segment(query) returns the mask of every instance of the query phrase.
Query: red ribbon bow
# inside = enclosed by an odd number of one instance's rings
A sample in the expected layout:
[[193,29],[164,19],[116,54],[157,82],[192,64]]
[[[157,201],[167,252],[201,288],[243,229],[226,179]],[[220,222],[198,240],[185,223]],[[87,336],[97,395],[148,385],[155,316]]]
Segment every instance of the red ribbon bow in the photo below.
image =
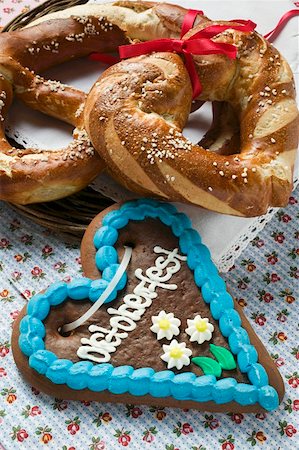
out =
[[[237,49],[234,45],[223,43],[218,43],[211,40],[211,38],[228,29],[233,29],[248,32],[255,30],[256,24],[251,21],[235,20],[231,22],[237,22],[241,25],[211,25],[199,31],[187,39],[160,39],[129,45],[119,46],[119,53],[121,58],[128,58],[142,55],[154,52],[174,52],[183,54],[185,58],[185,65],[188,71],[191,81],[193,89],[193,98],[198,97],[202,90],[201,84],[191,55],[223,54],[232,59],[236,59]],[[189,10],[184,19],[182,27],[181,38],[192,28],[197,15],[202,13],[201,11]]]
[[[252,21],[238,20],[230,21],[241,25],[213,25],[204,29],[187,39],[183,40],[182,38],[193,26],[196,19],[197,15],[202,15],[203,11],[193,10],[189,10],[185,16],[183,21],[180,39],[160,39],[131,45],[127,45],[119,47],[119,53],[122,59],[141,55],[157,51],[167,51],[181,53],[185,55],[185,64],[189,73],[193,88],[193,98],[195,98],[201,93],[201,85],[193,61],[192,54],[201,55],[205,54],[222,53],[233,59],[236,57],[237,50],[233,45],[222,43],[216,43],[210,40],[212,37],[225,30],[230,28],[246,32],[253,31],[256,26]],[[267,33],[264,37],[271,41],[280,33],[288,21],[293,17],[299,15],[299,9],[286,12],[282,17],[274,29]],[[110,65],[119,62],[119,58],[108,54],[93,53],[89,57],[90,60],[103,62]],[[295,6],[299,6],[299,2],[295,2]]]

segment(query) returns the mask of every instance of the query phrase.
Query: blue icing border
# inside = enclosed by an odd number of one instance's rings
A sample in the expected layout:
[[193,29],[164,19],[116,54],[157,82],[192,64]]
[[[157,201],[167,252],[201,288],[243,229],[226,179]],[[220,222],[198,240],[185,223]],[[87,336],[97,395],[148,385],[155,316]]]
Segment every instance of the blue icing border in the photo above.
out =
[[[149,199],[138,199],[124,204],[117,210],[107,213],[102,222],[102,227],[96,231],[93,241],[96,249],[96,265],[102,273],[102,279],[92,281],[87,278],[78,278],[67,284],[63,282],[54,283],[46,291],[31,298],[27,307],[27,314],[20,322],[19,346],[22,352],[29,357],[29,366],[56,384],[64,384],[73,389],[78,390],[87,388],[95,392],[106,390],[114,394],[128,393],[138,396],[149,394],[154,397],[164,397],[171,396],[178,400],[192,400],[198,402],[214,401],[218,404],[228,403],[233,400],[241,405],[251,405],[257,402],[265,409],[271,411],[279,405],[278,392],[268,384],[268,376],[264,368],[258,361],[256,349],[251,344],[246,330],[242,328],[240,315],[234,308],[234,302],[210,257],[210,253],[206,246],[201,243],[201,239],[197,231],[191,228],[191,221],[186,215],[179,213],[173,205]],[[51,306],[62,304],[67,298],[74,300],[88,299],[93,302],[97,300],[119,267],[118,254],[113,246],[118,238],[118,230],[126,226],[130,220],[141,221],[148,217],[158,219],[170,228],[179,241],[180,252],[187,256],[187,263],[190,269],[194,271],[194,281],[201,290],[203,300],[208,304],[213,318],[219,321],[219,327],[222,334],[227,337],[230,349],[236,355],[240,370],[248,375],[251,384],[238,383],[231,378],[217,380],[213,375],[198,376],[190,372],[175,375],[171,370],[156,372],[151,368],[134,369],[130,366],[115,367],[111,364],[105,363],[96,365],[88,361],[73,362],[65,359],[60,359],[53,353],[44,348],[45,329],[43,321],[48,316]],[[128,280],[125,273],[118,285],[107,300],[109,302],[116,298],[117,292],[123,288]]]

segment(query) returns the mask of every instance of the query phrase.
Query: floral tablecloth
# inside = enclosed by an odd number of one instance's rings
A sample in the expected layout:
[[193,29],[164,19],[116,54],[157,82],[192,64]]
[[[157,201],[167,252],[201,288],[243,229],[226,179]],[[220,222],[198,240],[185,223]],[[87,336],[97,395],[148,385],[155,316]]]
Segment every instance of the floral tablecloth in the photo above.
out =
[[[299,407],[298,389],[299,385],[298,310],[299,246],[299,189],[297,189],[286,208],[282,209],[247,248],[229,272],[224,275],[229,288],[245,312],[255,330],[266,346],[282,375],[286,385],[286,393],[283,403],[277,411],[267,414],[212,414],[196,411],[128,405],[99,404],[87,402],[77,403],[51,398],[26,385],[15,367],[10,346],[11,325],[28,298],[55,280],[62,279],[67,281],[81,273],[79,246],[69,245],[47,230],[32,224],[3,203],[0,204],[0,449],[41,449],[47,447],[57,450],[112,450],[126,447],[132,450],[143,448],[162,450],[227,450],[240,449],[244,450],[254,447],[274,450],[299,449],[298,415]],[[37,5],[42,0],[0,0],[0,26],[12,19],[15,15]]]
[[24,13],[44,2],[44,0],[0,0],[0,27],[3,26],[19,14]]

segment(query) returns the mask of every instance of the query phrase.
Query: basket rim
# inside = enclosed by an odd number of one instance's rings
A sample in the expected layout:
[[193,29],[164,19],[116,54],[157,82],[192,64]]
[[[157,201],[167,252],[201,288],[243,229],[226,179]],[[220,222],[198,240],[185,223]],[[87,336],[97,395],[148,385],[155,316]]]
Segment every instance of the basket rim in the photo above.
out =
[[30,24],[34,20],[41,17],[54,12],[58,11],[63,10],[69,7],[87,3],[89,0],[46,0],[46,1],[37,6],[30,10],[20,14],[13,19],[7,24],[2,28],[1,32],[7,32],[16,30]]

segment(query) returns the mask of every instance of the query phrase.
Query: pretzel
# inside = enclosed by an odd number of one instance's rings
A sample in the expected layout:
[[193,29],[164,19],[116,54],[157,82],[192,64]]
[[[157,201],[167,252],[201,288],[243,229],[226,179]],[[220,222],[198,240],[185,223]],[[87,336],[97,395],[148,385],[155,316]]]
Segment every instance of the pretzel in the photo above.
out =
[[[94,150],[86,133],[83,115],[87,95],[78,90],[55,81],[45,79],[37,74],[51,67],[74,58],[85,56],[95,51],[106,52],[117,50],[118,46],[130,42],[135,39],[151,39],[159,37],[179,37],[182,22],[187,10],[173,5],[137,2],[120,2],[115,4],[95,5],[82,5],[44,16],[23,29],[0,34],[0,199],[22,204],[53,200],[73,193],[83,188],[106,166],[103,161]],[[18,149],[11,146],[5,137],[4,122],[13,98],[13,93],[30,107],[70,124],[74,127],[74,140],[67,148],[58,150]]]
[[[295,90],[290,67],[278,51],[256,32],[247,33],[230,29],[215,36],[214,41],[232,44],[238,47],[237,60],[230,60],[222,55],[192,56],[203,88],[199,100],[223,102],[214,127],[201,143],[212,143],[209,149],[192,143],[181,133],[191,111],[192,89],[189,76],[180,56],[170,53],[155,53],[123,61],[108,69],[95,84],[88,97],[84,113],[87,130],[93,144],[107,164],[112,175],[126,187],[142,195],[159,197],[165,200],[187,202],[226,214],[249,217],[264,214],[269,206],[286,206],[292,188],[293,168],[298,142],[298,112],[295,101]],[[206,18],[182,38],[187,39],[201,29],[212,24],[227,24],[227,22],[211,22]],[[224,125],[229,132],[231,148],[222,145],[226,133],[217,131],[217,126]]]

